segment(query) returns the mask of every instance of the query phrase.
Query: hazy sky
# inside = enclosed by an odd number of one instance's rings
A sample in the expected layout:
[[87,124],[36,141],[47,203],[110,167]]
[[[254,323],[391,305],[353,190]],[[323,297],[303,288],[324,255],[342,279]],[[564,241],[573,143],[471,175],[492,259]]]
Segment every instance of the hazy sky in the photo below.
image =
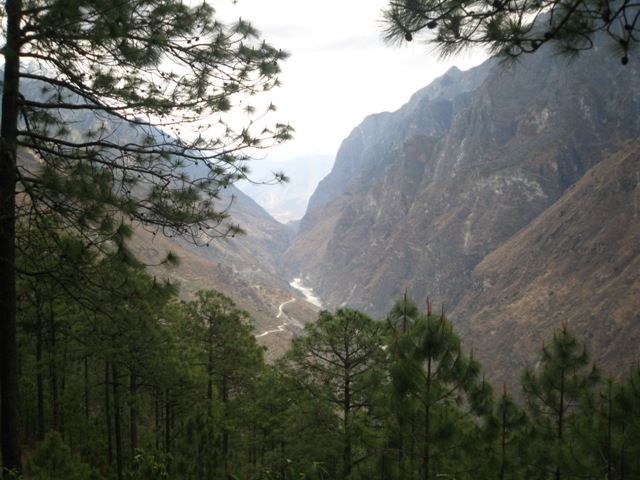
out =
[[335,154],[341,141],[369,114],[398,108],[408,100],[412,93],[426,85],[453,65],[465,69],[481,62],[484,56],[480,52],[459,57],[447,62],[439,61],[426,45],[415,42],[400,48],[387,46],[382,41],[380,13],[387,0],[239,0],[235,7],[224,7],[224,15],[238,16],[251,21],[269,43],[290,53],[291,57],[284,62],[281,78],[283,86],[271,95],[278,109],[277,118],[291,123],[296,130],[295,139],[269,153],[269,159],[276,161],[300,155]]

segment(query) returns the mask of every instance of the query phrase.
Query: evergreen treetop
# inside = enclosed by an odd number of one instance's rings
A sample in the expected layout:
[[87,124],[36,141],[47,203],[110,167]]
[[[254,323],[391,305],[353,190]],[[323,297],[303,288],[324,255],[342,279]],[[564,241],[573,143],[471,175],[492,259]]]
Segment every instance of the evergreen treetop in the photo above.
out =
[[598,35],[608,35],[623,64],[628,64],[630,53],[638,41],[640,9],[636,3],[627,1],[569,0],[530,1],[520,0],[389,0],[383,14],[386,26],[385,37],[390,42],[410,41],[418,34],[435,45],[442,55],[448,56],[475,45],[486,46],[491,53],[513,58],[525,53],[536,52],[544,43],[552,43],[560,52],[573,55],[592,48]]

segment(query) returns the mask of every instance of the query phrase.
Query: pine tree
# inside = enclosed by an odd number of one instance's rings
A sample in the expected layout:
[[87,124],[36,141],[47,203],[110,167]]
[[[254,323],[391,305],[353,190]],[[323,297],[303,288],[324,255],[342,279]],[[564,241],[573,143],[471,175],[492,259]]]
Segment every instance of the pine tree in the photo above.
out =
[[596,394],[588,397],[583,405],[583,412],[572,427],[572,432],[575,439],[570,458],[572,468],[579,476],[588,477],[614,479],[636,478],[640,472],[638,440],[639,426],[638,416],[640,412],[640,397],[638,368],[634,368],[618,382],[609,377]]
[[[216,204],[218,191],[246,174],[247,151],[287,139],[291,128],[280,123],[273,127],[253,122],[236,129],[227,119],[237,97],[252,95],[276,86],[279,63],[286,55],[260,40],[255,29],[243,20],[227,27],[215,17],[213,8],[205,2],[192,7],[178,0],[123,2],[119,0],[6,0],[4,7],[4,71],[0,157],[0,370],[3,468],[19,471],[21,463],[18,439],[18,394],[15,310],[15,222],[18,215],[58,214],[67,228],[75,230],[85,243],[109,253],[109,242],[123,218],[172,235],[186,235],[196,242],[207,243],[211,237],[237,232],[237,227],[226,223],[226,206]],[[29,149],[38,161],[17,161],[22,149]],[[82,127],[75,132],[69,118]],[[195,134],[181,138],[189,127]],[[248,105],[245,111],[250,115],[255,109]]]
[[476,420],[491,413],[491,387],[479,378],[480,369],[477,362],[463,353],[460,340],[444,313],[433,316],[429,302],[427,313],[419,316],[409,330],[394,341],[391,346],[392,365],[391,372],[394,387],[399,395],[414,399],[421,408],[415,413],[421,424],[421,475],[424,480],[435,478],[435,474],[452,474],[463,469],[461,459],[455,459],[447,453],[462,453],[473,448],[471,440],[476,433]]
[[616,461],[615,469],[620,480],[634,478],[640,476],[640,365],[635,365],[614,391],[612,408],[613,418],[613,427],[616,433],[612,447],[615,451],[611,453]]
[[354,464],[363,461],[363,454],[355,450],[358,446],[355,441],[359,431],[364,433],[368,419],[365,413],[372,408],[370,392],[376,389],[382,380],[376,371],[383,356],[382,343],[382,325],[360,312],[348,309],[338,309],[335,314],[326,311],[321,312],[317,321],[306,325],[304,335],[295,339],[288,357],[291,365],[309,392],[316,398],[340,412],[342,441],[341,471],[338,478],[345,479],[350,478]]
[[594,365],[592,365],[585,347],[568,328],[566,323],[555,333],[550,344],[543,346],[539,366],[534,370],[528,369],[523,373],[522,386],[532,419],[542,443],[537,460],[537,469],[550,471],[556,480],[563,478],[563,457],[569,454],[569,450],[572,440],[568,434],[570,424],[580,412],[581,404],[585,396],[590,395],[599,380],[599,375]]
[[[395,445],[397,451],[397,478],[413,478],[413,473],[415,461],[415,422],[418,415],[419,406],[415,400],[390,384],[388,388],[388,414],[394,421],[388,418],[387,435],[391,436],[388,440],[390,448]],[[402,357],[403,353],[400,349],[400,338],[409,331],[421,315],[417,304],[408,298],[406,291],[402,300],[395,302],[387,316],[389,340],[388,341],[391,366]]]
[[[295,374],[291,375],[281,360],[261,372],[257,379],[254,395],[250,400],[256,427],[252,432],[250,445],[255,448],[254,459],[258,472],[262,472],[266,478],[299,478],[303,474],[308,478],[314,478],[326,469],[332,474],[326,478],[336,478],[336,459],[339,458],[342,437],[339,432],[338,419],[332,406],[316,398],[300,384],[299,379]],[[291,475],[290,470],[299,472],[298,476]]]
[[[38,220],[20,227],[21,245],[18,268],[38,273],[34,276],[22,276],[18,284],[21,373],[20,382],[24,397],[20,420],[25,427],[25,441],[29,443],[35,438],[39,440],[51,431],[60,433],[65,442],[93,466],[101,465],[107,449],[114,454],[120,477],[132,464],[146,431],[144,406],[148,388],[158,382],[158,372],[167,370],[171,364],[165,336],[158,320],[167,301],[176,291],[172,286],[153,280],[125,254],[100,258],[55,222],[49,221],[38,228]],[[104,424],[113,429],[113,435],[102,431]],[[102,397],[106,400],[106,409],[101,408]]]
[[[22,276],[16,290],[20,301],[19,330],[23,351],[34,352],[36,417],[35,436],[41,441],[48,429],[62,430],[64,417],[62,397],[65,371],[68,361],[68,338],[73,335],[72,328],[73,318],[77,316],[81,307],[70,298],[77,297],[86,286],[86,277],[94,268],[95,255],[84,248],[81,241],[64,233],[56,223],[42,217],[40,224],[34,222],[29,225],[20,225],[19,233],[21,246],[17,260],[17,269],[35,273]],[[51,397],[47,403],[46,396]],[[26,435],[33,433],[27,430]]]
[[204,366],[204,377],[206,381],[206,416],[198,416],[195,420],[196,430],[205,437],[219,440],[218,445],[209,445],[219,452],[221,460],[217,465],[212,465],[210,470],[217,470],[217,474],[231,479],[234,469],[232,458],[234,434],[240,432],[235,423],[239,417],[237,413],[243,409],[243,395],[250,391],[256,375],[263,365],[263,348],[257,345],[252,334],[252,327],[248,321],[248,314],[235,306],[234,302],[223,294],[215,291],[198,291],[196,300],[187,305],[189,316],[187,325],[189,331],[185,332],[197,349],[195,358],[198,365]]
[[522,458],[526,458],[526,442],[530,441],[529,433],[529,424],[527,416],[523,410],[509,395],[505,385],[500,399],[496,402],[495,415],[494,419],[497,432],[497,457],[496,468],[498,472],[497,479],[504,480],[510,478],[518,478],[517,475],[522,468]]
[[487,46],[491,52],[510,58],[537,51],[544,43],[552,43],[559,52],[573,55],[592,48],[598,36],[608,36],[623,65],[628,63],[629,55],[638,39],[638,5],[627,2],[615,2],[611,0],[574,2],[570,0],[556,0],[549,2],[506,1],[502,0],[485,1],[439,0],[390,0],[384,14],[386,28],[385,37],[390,42],[411,42],[416,35],[420,35],[436,45],[442,55],[446,56],[457,53],[465,48],[477,45]]

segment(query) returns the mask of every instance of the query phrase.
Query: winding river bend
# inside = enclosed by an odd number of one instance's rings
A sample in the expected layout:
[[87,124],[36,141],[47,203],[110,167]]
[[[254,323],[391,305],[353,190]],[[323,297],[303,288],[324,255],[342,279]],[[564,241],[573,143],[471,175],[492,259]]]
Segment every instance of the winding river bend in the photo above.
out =
[[312,289],[304,286],[301,278],[294,278],[292,282],[290,282],[290,286],[299,291],[303,294],[308,302],[322,309],[322,304],[319,298],[315,296]]

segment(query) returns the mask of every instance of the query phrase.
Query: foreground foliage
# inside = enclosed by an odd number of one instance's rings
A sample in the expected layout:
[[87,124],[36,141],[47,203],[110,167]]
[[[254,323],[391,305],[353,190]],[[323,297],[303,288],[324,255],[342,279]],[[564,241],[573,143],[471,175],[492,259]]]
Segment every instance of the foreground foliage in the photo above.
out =
[[[16,333],[16,248],[22,243],[16,235],[16,220],[38,221],[53,216],[86,245],[109,256],[111,243],[119,234],[123,219],[155,233],[183,236],[196,243],[205,244],[213,238],[237,233],[239,228],[228,221],[229,200],[221,201],[219,193],[238,179],[246,177],[248,153],[289,139],[292,130],[286,124],[267,124],[262,114],[275,109],[271,104],[258,111],[253,96],[277,86],[280,63],[287,55],[263,41],[247,21],[223,24],[210,3],[173,0],[6,0],[0,8],[3,64],[0,158],[0,419],[2,423],[2,455],[7,468],[20,472],[18,377]],[[275,175],[274,181],[284,180],[282,175]]]
[[424,313],[408,298],[396,303],[385,320],[378,321],[350,308],[321,313],[279,362],[269,365],[263,361],[263,348],[256,345],[249,316],[220,292],[202,291],[191,302],[179,301],[174,286],[155,280],[125,253],[102,257],[85,249],[80,241],[49,224],[46,236],[28,228],[23,234],[31,240],[31,254],[19,257],[19,266],[39,266],[41,276],[24,276],[19,284],[19,335],[22,443],[25,479],[285,479],[385,479],[485,478],[518,479],[606,478],[633,479],[640,475],[640,370],[633,368],[625,378],[603,380],[579,340],[563,325],[542,348],[538,365],[522,374],[522,391],[493,393],[473,355],[465,352],[454,328],[443,312],[434,314],[429,303]]
[[414,36],[419,36],[434,44],[443,56],[459,53],[466,48],[477,46],[487,47],[491,53],[510,58],[537,51],[543,44],[550,43],[561,53],[571,55],[597,47],[598,37],[607,36],[613,52],[618,55],[623,65],[629,64],[629,54],[637,48],[640,10],[637,3],[628,1],[598,0],[551,0],[545,1],[503,0],[389,0],[384,13],[387,40],[393,42],[413,41]]

